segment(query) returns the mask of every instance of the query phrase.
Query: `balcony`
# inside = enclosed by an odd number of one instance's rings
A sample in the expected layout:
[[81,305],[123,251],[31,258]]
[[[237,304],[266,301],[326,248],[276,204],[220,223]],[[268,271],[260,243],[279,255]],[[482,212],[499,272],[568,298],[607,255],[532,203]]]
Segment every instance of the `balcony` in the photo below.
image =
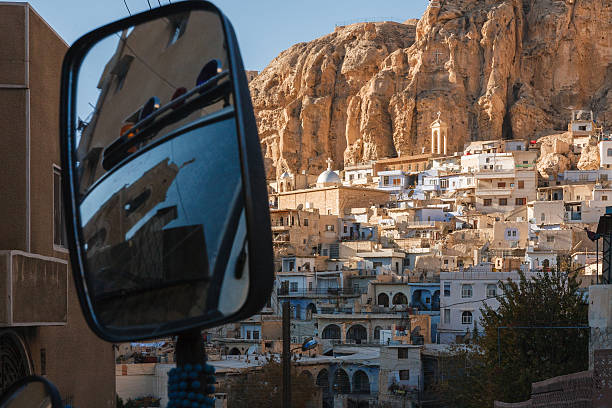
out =
[[0,303],[0,327],[56,325],[62,325],[66,323],[67,317],[67,286],[68,272],[67,261],[60,259],[47,257],[16,250],[0,251],[0,270],[5,278],[0,280],[0,295],[5,301]]
[[507,187],[509,188],[477,188],[475,194],[476,192],[476,196],[507,196],[511,195],[513,188]]
[[292,291],[288,288],[282,287],[277,289],[277,296],[298,297],[354,297],[362,294],[367,292],[358,288],[328,288],[304,289],[300,289]]

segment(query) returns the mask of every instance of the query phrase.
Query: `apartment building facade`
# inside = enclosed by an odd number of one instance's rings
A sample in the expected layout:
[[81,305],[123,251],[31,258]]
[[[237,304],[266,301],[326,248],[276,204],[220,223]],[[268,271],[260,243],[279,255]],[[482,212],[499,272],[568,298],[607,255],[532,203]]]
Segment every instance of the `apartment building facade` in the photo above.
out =
[[58,387],[64,403],[75,406],[100,407],[115,406],[114,354],[112,345],[98,339],[89,329],[83,317],[74,287],[69,264],[62,210],[59,141],[59,88],[61,63],[68,46],[34,10],[28,3],[4,3],[0,4],[0,30],[3,40],[0,50],[0,104],[3,114],[0,118],[2,141],[0,149],[0,170],[3,194],[0,203],[3,231],[0,237],[0,269],[4,277],[0,289],[6,305],[0,312],[0,350],[3,354],[0,364],[0,391],[6,389],[15,379],[32,374],[45,376]]

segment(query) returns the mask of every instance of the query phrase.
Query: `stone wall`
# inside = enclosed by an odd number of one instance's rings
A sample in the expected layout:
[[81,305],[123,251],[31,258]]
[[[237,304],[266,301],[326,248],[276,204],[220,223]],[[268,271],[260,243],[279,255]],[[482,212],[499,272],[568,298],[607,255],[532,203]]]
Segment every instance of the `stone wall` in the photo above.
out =
[[583,408],[592,407],[593,389],[593,371],[584,371],[553,378],[532,384],[532,397],[530,400],[516,403],[507,403],[495,401],[494,408],[539,408],[570,407]]

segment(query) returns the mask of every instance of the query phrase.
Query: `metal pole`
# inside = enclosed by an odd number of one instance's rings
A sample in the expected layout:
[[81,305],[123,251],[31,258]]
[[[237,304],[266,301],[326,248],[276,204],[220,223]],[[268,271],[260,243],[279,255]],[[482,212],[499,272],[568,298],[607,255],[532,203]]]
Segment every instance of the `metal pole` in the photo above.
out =
[[290,304],[289,301],[283,303],[282,316],[282,329],[283,341],[282,364],[282,408],[290,408],[291,404],[291,368],[290,345]]
[[599,273],[598,258],[598,254],[599,248],[598,250],[599,244],[598,246],[599,241],[599,237],[596,241],[596,283],[598,286],[599,282]]

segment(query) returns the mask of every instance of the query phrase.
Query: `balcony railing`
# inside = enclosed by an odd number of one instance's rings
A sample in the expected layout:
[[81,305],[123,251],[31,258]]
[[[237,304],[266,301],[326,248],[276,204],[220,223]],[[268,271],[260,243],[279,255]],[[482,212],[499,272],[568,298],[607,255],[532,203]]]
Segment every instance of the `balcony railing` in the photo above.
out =
[[288,288],[282,287],[277,289],[277,294],[278,296],[313,297],[319,296],[326,297],[351,296],[358,296],[363,293],[367,293],[367,289],[363,288],[326,288],[304,289],[291,290]]

